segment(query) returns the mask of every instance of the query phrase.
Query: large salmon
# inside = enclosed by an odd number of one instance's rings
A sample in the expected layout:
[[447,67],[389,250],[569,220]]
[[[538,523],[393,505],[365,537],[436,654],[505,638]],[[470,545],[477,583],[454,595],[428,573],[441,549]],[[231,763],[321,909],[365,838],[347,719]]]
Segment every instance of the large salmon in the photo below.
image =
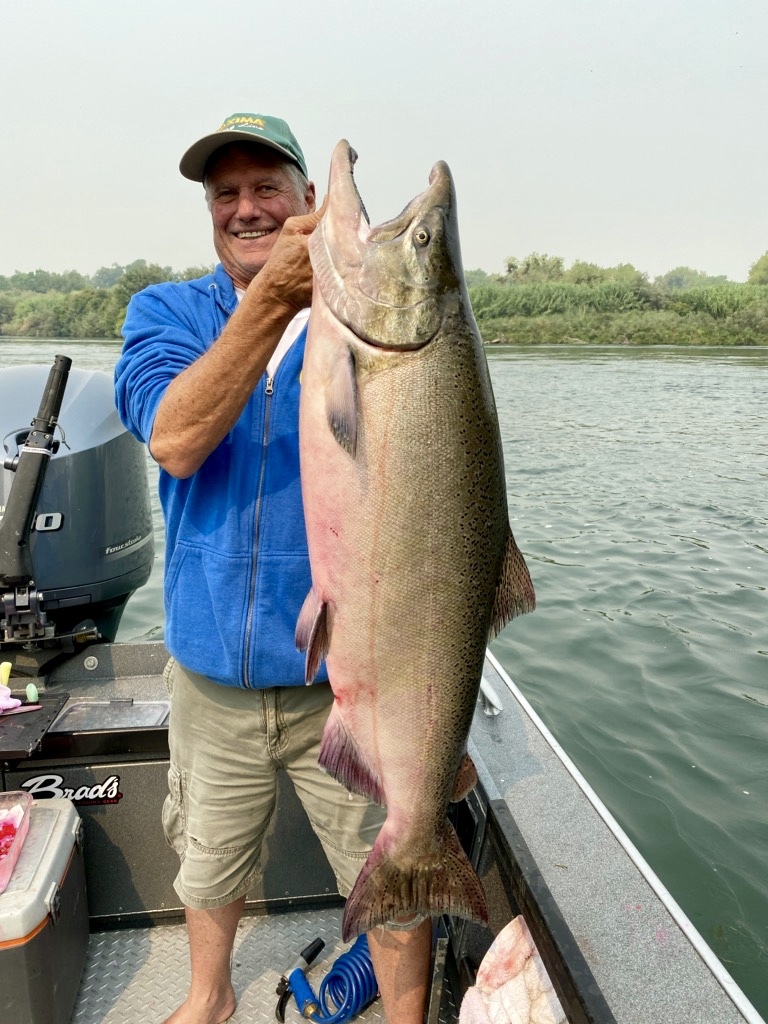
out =
[[482,344],[471,310],[461,264],[454,187],[447,164],[435,164],[428,188],[395,219],[371,230],[353,179],[354,152],[343,139],[333,152],[326,210],[309,243],[315,281],[304,366],[300,414],[301,471],[313,585],[297,623],[297,646],[306,652],[306,680],[310,683],[325,658],[335,698],[323,737],[320,764],[349,788],[386,805],[387,819],[348,899],[342,924],[345,939],[374,925],[411,915],[448,913],[483,921],[488,917],[482,888],[446,816],[448,803],[473,785],[472,769],[463,762],[488,640],[514,615],[535,607],[529,573],[509,527],[501,442],[492,389]]

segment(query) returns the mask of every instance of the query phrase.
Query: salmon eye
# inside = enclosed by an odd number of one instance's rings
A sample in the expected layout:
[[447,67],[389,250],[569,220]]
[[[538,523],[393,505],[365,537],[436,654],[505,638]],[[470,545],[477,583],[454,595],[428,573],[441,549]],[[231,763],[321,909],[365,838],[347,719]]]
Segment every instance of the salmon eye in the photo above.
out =
[[414,239],[418,245],[425,246],[430,242],[430,232],[424,227],[422,226],[414,231]]

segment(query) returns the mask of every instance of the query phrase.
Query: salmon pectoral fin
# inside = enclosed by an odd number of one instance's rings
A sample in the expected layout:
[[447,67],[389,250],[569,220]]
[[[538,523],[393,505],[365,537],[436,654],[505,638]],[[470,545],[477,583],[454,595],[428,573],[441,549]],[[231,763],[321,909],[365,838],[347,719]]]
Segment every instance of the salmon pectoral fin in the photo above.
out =
[[488,640],[493,639],[499,633],[506,623],[514,617],[535,610],[535,593],[526,563],[510,530],[494,601],[490,622]]
[[326,603],[321,601],[313,588],[309,592],[304,602],[298,618],[295,633],[295,643],[298,651],[306,652],[305,669],[305,684],[310,685],[315,678],[322,662],[327,655],[329,644],[326,613],[327,609]]
[[465,753],[461,761],[455,778],[453,791],[450,798],[451,802],[458,802],[465,798],[475,787],[478,781],[478,776],[476,768],[472,759],[468,753]]
[[471,865],[452,826],[446,819],[444,831],[437,837],[437,852],[433,857],[420,859],[409,857],[406,850],[398,851],[395,847],[389,856],[385,851],[385,824],[346,902],[342,925],[343,940],[347,941],[357,934],[368,931],[375,926],[405,920],[416,914],[437,915],[445,913],[484,923],[488,921],[487,903],[481,882]]
[[358,428],[358,399],[354,357],[351,351],[347,351],[346,356],[336,361],[328,391],[326,414],[330,430],[340,446],[354,458],[356,453]]
[[376,772],[363,756],[357,744],[347,729],[334,703],[324,729],[318,760],[319,765],[348,789],[380,804],[384,803],[381,781]]

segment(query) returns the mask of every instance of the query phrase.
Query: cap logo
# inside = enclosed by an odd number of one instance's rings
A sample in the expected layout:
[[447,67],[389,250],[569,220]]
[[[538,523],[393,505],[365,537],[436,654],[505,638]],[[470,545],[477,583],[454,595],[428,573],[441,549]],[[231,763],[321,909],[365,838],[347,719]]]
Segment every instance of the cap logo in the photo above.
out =
[[265,114],[238,112],[226,118],[214,132],[203,137],[186,151],[180,162],[180,170],[183,175],[193,181],[202,181],[205,171],[205,164],[214,151],[228,142],[249,142],[274,149],[299,167],[303,175],[307,177],[306,163],[300,147],[286,122],[278,118]]
[[259,129],[263,129],[267,126],[263,119],[240,115],[241,116],[233,116],[225,120],[221,126],[216,130],[219,132],[240,127],[254,127]]

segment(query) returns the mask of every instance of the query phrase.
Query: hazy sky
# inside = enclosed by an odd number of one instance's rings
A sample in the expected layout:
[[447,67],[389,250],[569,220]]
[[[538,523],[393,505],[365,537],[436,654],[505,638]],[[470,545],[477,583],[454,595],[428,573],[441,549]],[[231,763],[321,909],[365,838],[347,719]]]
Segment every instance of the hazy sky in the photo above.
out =
[[681,264],[741,281],[768,245],[768,0],[342,0],[223,0],[219,4],[190,0],[0,0],[0,197],[0,275],[31,269],[93,271],[142,258],[178,269],[214,261],[208,215],[199,186],[179,176],[178,161],[185,148],[234,112],[273,113],[288,120],[304,148],[312,177],[323,195],[333,144],[345,136],[359,152],[356,179],[373,223],[390,219],[424,188],[433,162],[446,159],[456,180],[464,266],[500,273],[508,256],[539,252],[611,266],[626,261],[654,276]]

